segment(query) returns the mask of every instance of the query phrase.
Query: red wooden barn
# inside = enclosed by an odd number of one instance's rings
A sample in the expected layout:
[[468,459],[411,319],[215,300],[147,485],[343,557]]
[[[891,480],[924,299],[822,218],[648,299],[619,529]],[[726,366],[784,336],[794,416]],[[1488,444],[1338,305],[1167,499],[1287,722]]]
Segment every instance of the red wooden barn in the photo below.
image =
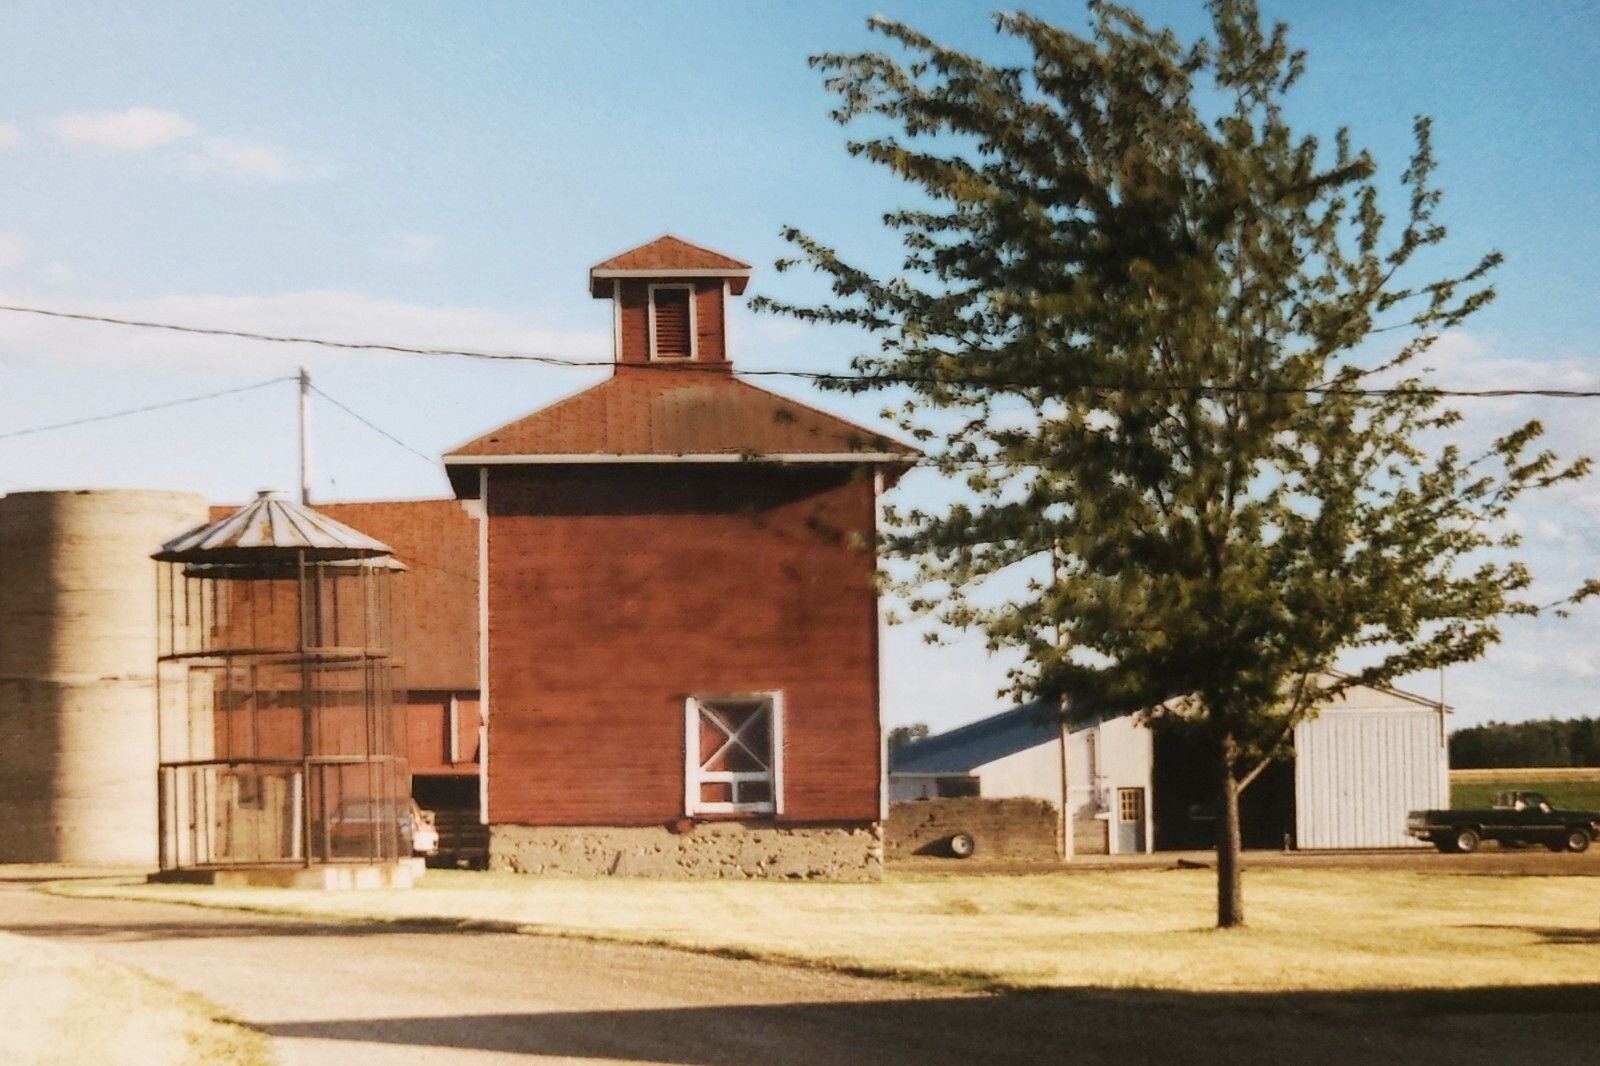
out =
[[[615,368],[609,380],[465,444],[444,458],[452,484],[478,517],[479,686],[485,723],[483,808],[492,866],[529,871],[721,874],[735,876],[874,876],[880,868],[885,785],[878,687],[878,618],[873,547],[879,492],[917,456],[912,448],[734,377],[725,326],[727,303],[747,286],[749,265],[668,235],[591,268],[591,293],[613,304]],[[428,692],[455,699],[455,729],[423,726],[422,733],[461,737],[461,722],[477,719],[446,671]],[[393,528],[341,511],[339,517],[388,540],[408,562],[417,558]],[[449,775],[455,763],[440,758],[422,777]]]

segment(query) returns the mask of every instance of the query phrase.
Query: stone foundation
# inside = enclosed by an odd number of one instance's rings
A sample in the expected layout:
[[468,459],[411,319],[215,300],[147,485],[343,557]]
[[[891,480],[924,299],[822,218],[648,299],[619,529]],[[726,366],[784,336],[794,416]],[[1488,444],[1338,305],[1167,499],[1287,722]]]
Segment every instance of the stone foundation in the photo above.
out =
[[820,879],[846,881],[877,880],[883,871],[883,836],[878,823],[816,826],[775,826],[769,823],[712,822],[673,827],[543,827],[516,825],[489,826],[489,869],[522,873],[557,873],[586,876],[679,877],[751,879]]

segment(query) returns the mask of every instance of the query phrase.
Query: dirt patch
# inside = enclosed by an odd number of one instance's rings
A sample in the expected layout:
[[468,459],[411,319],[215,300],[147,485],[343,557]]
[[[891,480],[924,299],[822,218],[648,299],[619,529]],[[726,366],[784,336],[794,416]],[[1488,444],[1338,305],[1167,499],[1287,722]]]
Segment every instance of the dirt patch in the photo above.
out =
[[0,934],[0,1062],[71,1065],[97,1063],[125,1066],[207,1066],[211,1064],[266,1066],[272,1062],[265,1035],[230,1021],[208,1002],[139,973],[101,960],[90,953],[25,937]]

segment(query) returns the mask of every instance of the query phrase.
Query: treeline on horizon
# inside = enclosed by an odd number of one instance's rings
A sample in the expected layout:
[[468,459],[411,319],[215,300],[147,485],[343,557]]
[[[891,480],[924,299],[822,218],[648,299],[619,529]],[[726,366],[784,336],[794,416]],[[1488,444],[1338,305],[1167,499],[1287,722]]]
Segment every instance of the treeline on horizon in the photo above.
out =
[[1600,718],[1549,719],[1515,723],[1492,722],[1459,730],[1449,736],[1450,765],[1453,769],[1561,767],[1600,767]]

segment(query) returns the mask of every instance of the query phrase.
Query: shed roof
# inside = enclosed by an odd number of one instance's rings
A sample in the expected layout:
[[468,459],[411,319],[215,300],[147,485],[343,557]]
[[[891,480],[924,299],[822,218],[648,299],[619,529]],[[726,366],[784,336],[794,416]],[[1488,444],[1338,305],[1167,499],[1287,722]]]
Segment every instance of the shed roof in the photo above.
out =
[[735,296],[743,293],[751,271],[750,264],[666,233],[653,240],[608,258],[590,268],[590,292],[597,297],[609,297],[611,293],[610,279],[633,277],[710,277],[727,279]]
[[1054,701],[1037,700],[946,732],[906,743],[890,752],[890,772],[916,774],[965,774],[994,761],[1058,739],[1060,735],[1060,717]]
[[850,463],[912,463],[920,453],[907,445],[794,400],[763,390],[724,373],[659,372],[642,367],[621,369],[599,385],[516,420],[446,454],[446,467],[469,467],[487,464],[568,462],[769,460]]
[[154,557],[159,560],[200,563],[259,562],[298,557],[327,561],[376,558],[393,554],[389,545],[299,503],[292,502],[284,493],[269,490],[260,492],[253,501],[213,521],[189,531],[164,544]]
[[[994,761],[1058,739],[1061,720],[1054,700],[1036,700],[943,733],[909,742],[890,752],[890,772],[910,774],[965,774]],[[1421,696],[1396,689],[1358,685],[1341,703],[1341,709],[1364,710],[1367,706],[1354,694],[1362,692],[1384,694],[1417,706],[1419,710],[1436,712],[1442,705]],[[1071,729],[1075,732],[1092,724],[1091,715],[1097,720],[1124,716],[1139,709],[1125,705],[1102,704],[1098,707],[1081,702],[1076,707],[1085,720],[1073,722]]]

